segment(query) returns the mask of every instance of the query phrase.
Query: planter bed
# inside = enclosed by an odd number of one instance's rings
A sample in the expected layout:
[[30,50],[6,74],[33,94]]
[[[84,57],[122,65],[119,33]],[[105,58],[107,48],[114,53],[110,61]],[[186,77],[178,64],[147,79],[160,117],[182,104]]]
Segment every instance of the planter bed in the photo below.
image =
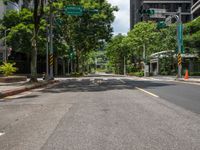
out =
[[27,81],[27,77],[25,76],[10,76],[6,77],[0,77],[0,83],[11,83],[16,82]]

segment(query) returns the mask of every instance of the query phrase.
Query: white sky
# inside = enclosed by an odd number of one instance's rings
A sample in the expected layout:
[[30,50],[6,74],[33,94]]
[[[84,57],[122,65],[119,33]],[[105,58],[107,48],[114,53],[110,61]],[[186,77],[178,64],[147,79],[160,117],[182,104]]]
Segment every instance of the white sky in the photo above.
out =
[[114,33],[115,35],[119,33],[125,34],[129,31],[130,25],[130,0],[108,0],[108,2],[115,6],[118,6],[119,10],[119,11],[115,13],[116,19],[115,17],[115,22],[113,24],[114,29]]

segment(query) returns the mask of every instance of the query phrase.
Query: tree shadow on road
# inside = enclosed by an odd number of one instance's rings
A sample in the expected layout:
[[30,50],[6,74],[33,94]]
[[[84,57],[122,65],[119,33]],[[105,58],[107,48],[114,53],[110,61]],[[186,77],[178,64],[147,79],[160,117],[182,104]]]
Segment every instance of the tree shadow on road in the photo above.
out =
[[90,79],[76,80],[78,79],[69,79],[71,80],[67,80],[58,85],[54,86],[53,88],[49,88],[42,91],[40,92],[49,93],[55,93],[74,92],[101,92],[103,91],[114,90],[135,89],[135,87],[138,87],[146,89],[147,88],[161,87],[166,86],[171,86],[175,85],[171,83],[155,82],[149,81],[144,81],[126,80],[128,79],[121,80],[111,79],[107,80],[99,79],[95,79],[91,81]]

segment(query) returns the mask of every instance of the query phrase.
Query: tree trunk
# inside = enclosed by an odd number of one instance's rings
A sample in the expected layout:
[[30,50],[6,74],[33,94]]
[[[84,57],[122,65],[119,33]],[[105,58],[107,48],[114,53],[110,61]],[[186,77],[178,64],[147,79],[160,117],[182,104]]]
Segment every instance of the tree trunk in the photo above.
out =
[[35,43],[34,46],[32,50],[31,51],[31,75],[30,82],[38,82],[37,77],[37,47]]
[[76,60],[76,72],[79,73],[79,59],[77,55]]
[[58,74],[58,63],[57,58],[58,60],[57,56],[55,56],[54,60],[54,64],[55,74],[56,77]]
[[62,58],[62,62],[63,70],[63,74],[65,77],[66,72],[65,67],[65,60],[66,59]]
[[30,64],[31,60],[30,57],[30,53],[26,53],[27,60],[26,63],[26,73],[29,74],[30,74],[30,70],[29,69],[31,65]]
[[40,21],[44,13],[44,1],[42,0],[34,0],[33,2],[34,8],[33,12],[34,28],[32,42],[32,47],[33,47],[31,51],[31,77],[30,82],[37,82],[37,46],[38,34],[40,25]]

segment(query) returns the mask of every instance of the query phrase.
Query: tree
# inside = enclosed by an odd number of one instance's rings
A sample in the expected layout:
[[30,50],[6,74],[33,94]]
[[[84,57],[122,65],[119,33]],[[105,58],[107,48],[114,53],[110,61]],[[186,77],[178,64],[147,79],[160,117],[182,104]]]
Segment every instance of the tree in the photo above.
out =
[[[76,58],[75,63],[77,73],[78,71],[82,72],[83,68],[83,66],[79,64],[84,64],[83,60],[84,61],[85,61],[84,57],[88,53],[93,50],[99,49],[102,40],[107,41],[109,41],[112,35],[112,29],[111,24],[114,20],[114,16],[113,12],[117,10],[117,8],[116,7],[112,7],[107,1],[103,0],[102,0],[100,4],[99,1],[90,0],[86,1],[82,0],[78,1],[73,0],[69,1],[61,1],[64,2],[60,5],[62,10],[66,6],[75,3],[76,5],[80,5],[84,8],[84,12],[82,16],[69,16],[65,14],[60,14],[59,16],[63,23],[62,27],[61,25],[61,30],[64,32],[63,36],[66,41],[74,50],[76,54]],[[95,10],[98,10],[98,13],[95,13]]]
[[42,18],[44,14],[44,5],[45,1],[43,0],[34,0],[33,2],[34,6],[33,13],[33,19],[34,27],[32,41],[32,45],[33,49],[31,51],[31,77],[30,82],[37,82],[37,59],[38,43],[38,37],[41,21]]
[[[1,21],[3,27],[0,31],[4,32],[4,30],[9,29],[10,29],[9,33],[7,35],[7,43],[12,47],[13,51],[22,53],[26,54],[28,59],[27,59],[30,63],[31,51],[32,51],[31,40],[33,36],[34,25],[33,22],[33,12],[27,9],[23,9],[18,12],[19,11],[10,11],[6,13]],[[45,20],[43,19],[41,20],[40,31],[38,35],[38,48],[41,50],[37,53],[41,54],[44,54],[45,47],[46,41],[46,28],[47,24]]]
[[194,52],[198,53],[200,56],[200,17],[199,17],[194,20],[186,24],[185,25],[184,39],[185,47],[189,49],[189,52],[192,52],[190,53]]
[[126,59],[129,53],[127,45],[123,44],[122,40],[123,41],[125,37],[126,36],[124,36],[120,34],[116,36],[112,38],[112,39],[108,44],[106,47],[106,49],[107,53],[106,53],[108,58],[110,62],[113,66],[111,67],[114,67],[116,73],[123,74],[124,62],[124,57],[126,57]]

